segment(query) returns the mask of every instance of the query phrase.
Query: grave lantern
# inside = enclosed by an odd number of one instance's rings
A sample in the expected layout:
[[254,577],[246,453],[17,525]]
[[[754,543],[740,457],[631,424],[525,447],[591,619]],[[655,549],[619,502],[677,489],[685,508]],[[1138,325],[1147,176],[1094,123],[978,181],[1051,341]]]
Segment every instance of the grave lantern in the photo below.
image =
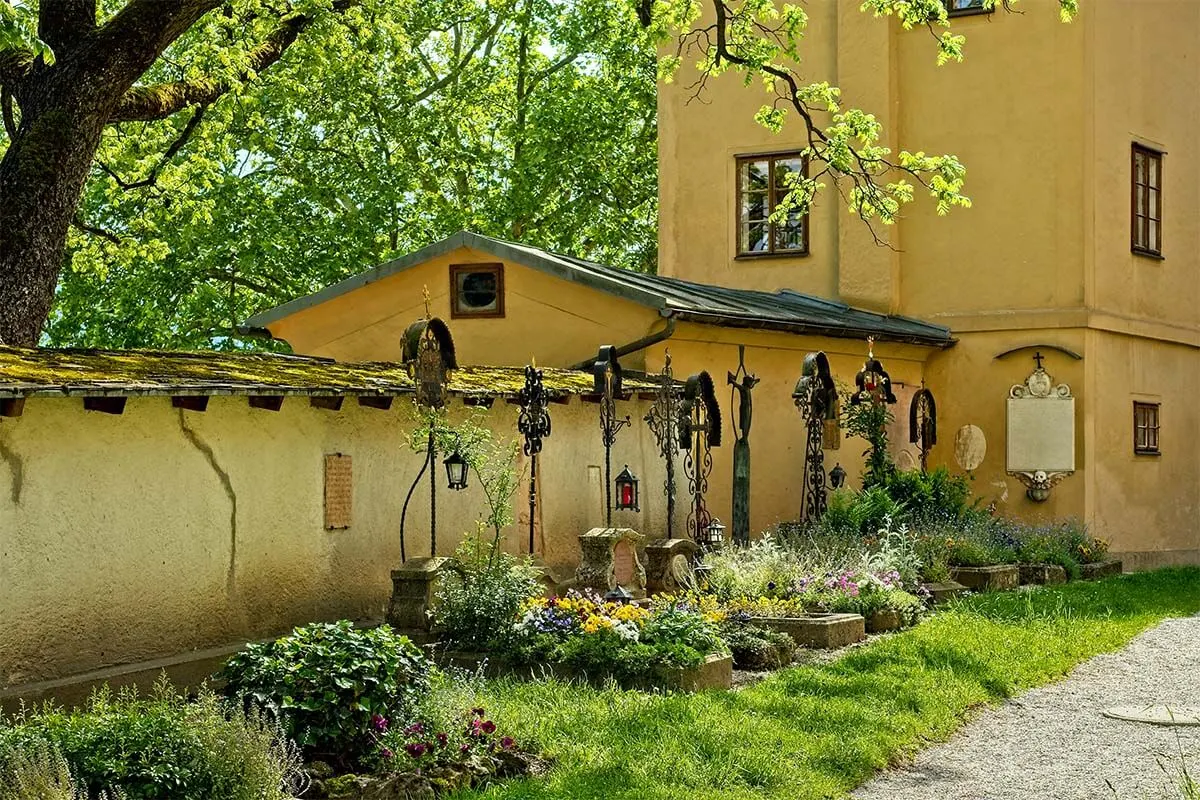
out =
[[705,544],[708,549],[713,550],[720,549],[725,543],[724,533],[727,527],[721,523],[719,519],[714,517],[705,530]]
[[831,485],[835,489],[841,488],[845,483],[847,475],[845,469],[840,466],[838,462],[831,471],[829,475]]
[[447,476],[448,486],[451,490],[463,490],[467,487],[468,463],[457,449],[443,461]]
[[620,474],[615,478],[616,500],[615,507],[619,510],[625,510],[640,511],[638,503],[638,479],[630,471],[627,464]]
[[603,597],[604,602],[612,602],[622,604],[628,604],[634,600],[634,595],[622,586],[618,585],[606,593]]

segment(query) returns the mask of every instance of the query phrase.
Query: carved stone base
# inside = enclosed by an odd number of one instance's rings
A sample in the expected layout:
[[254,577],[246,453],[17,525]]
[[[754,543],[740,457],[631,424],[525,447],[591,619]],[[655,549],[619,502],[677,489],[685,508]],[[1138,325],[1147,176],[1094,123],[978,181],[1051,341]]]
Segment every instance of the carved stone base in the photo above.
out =
[[581,560],[575,576],[575,586],[580,589],[589,588],[603,594],[621,585],[636,597],[645,596],[646,572],[638,555],[638,548],[642,543],[644,537],[636,531],[626,528],[595,528],[580,536]]
[[646,590],[651,593],[670,593],[690,589],[696,587],[696,579],[693,562],[699,548],[695,542],[689,539],[660,539],[647,544],[645,548],[646,562]]
[[431,629],[431,618],[435,603],[438,581],[443,571],[453,563],[453,559],[442,557],[409,560],[402,567],[391,572],[393,590],[386,617],[386,622],[401,633],[417,637],[428,634]]

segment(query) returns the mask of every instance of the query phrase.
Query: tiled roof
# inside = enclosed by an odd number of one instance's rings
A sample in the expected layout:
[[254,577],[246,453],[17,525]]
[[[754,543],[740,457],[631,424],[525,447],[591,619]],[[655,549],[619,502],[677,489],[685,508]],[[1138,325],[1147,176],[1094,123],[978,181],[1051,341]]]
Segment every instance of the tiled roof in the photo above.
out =
[[[346,363],[323,359],[267,353],[190,352],[137,350],[121,351],[0,347],[0,398],[35,396],[222,395],[304,395],[395,396],[413,393],[414,385],[403,364],[388,362]],[[451,394],[467,397],[512,397],[524,386],[524,368],[465,366],[452,371],[448,387]],[[545,368],[543,381],[549,395],[589,394],[594,390],[593,375],[588,371]],[[655,391],[657,383],[625,373],[624,391],[646,393]]]
[[678,319],[729,327],[748,327],[845,338],[864,338],[870,335],[882,340],[945,347],[954,343],[949,329],[908,317],[881,314],[787,289],[771,292],[729,288],[619,269],[529,246],[462,231],[448,238],[333,285],[321,291],[256,315],[247,321],[247,326],[263,328],[278,320],[461,247],[468,247],[657,309]]

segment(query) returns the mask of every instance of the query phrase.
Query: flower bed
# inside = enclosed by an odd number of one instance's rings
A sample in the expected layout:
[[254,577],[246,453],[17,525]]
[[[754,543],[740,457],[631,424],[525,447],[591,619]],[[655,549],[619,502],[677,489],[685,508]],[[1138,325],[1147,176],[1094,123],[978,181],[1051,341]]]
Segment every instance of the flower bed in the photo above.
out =
[[672,681],[673,674],[687,684],[689,672],[709,663],[711,657],[728,658],[728,649],[719,632],[719,625],[725,614],[713,598],[660,596],[646,606],[605,601],[593,592],[571,592],[564,597],[526,599],[519,619],[514,625],[513,645],[496,656],[515,667],[539,669],[547,667],[559,674],[575,675],[592,680],[613,679],[625,686],[653,686]]

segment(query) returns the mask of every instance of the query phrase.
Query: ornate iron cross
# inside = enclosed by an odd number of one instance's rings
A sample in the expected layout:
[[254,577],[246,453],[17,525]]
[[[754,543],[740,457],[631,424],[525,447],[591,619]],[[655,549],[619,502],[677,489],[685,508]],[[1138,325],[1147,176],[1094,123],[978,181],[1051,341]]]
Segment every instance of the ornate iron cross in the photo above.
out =
[[689,377],[685,385],[683,398],[679,410],[679,426],[680,448],[686,450],[684,469],[691,497],[691,505],[688,518],[688,528],[695,541],[702,545],[706,542],[706,531],[712,520],[705,501],[712,464],[711,447],[720,446],[721,432],[720,409],[716,399],[712,379],[706,371]]
[[537,492],[538,456],[542,449],[543,440],[551,435],[551,423],[543,380],[543,371],[537,368],[535,363],[525,367],[525,384],[518,394],[520,409],[518,421],[518,430],[524,437],[523,453],[531,459],[531,467],[529,491],[529,553],[534,554],[534,544]]
[[806,425],[806,449],[802,483],[804,487],[800,520],[805,521],[819,519],[825,511],[827,502],[826,475],[824,467],[824,430],[826,420],[836,413],[837,395],[827,357],[822,351],[807,354],[804,360],[802,375],[793,392],[794,403],[801,413]]
[[924,386],[915,394],[910,404],[909,423],[909,437],[910,443],[918,444],[920,455],[920,465],[922,472],[927,472],[928,453],[936,443],[937,435],[936,405],[932,392]]
[[666,477],[664,489],[667,500],[667,539],[672,539],[676,500],[675,457],[678,450],[678,414],[679,402],[678,391],[674,381],[670,354],[667,350],[663,367],[659,374],[659,383],[654,405],[644,417],[654,435],[660,454],[666,464]]

